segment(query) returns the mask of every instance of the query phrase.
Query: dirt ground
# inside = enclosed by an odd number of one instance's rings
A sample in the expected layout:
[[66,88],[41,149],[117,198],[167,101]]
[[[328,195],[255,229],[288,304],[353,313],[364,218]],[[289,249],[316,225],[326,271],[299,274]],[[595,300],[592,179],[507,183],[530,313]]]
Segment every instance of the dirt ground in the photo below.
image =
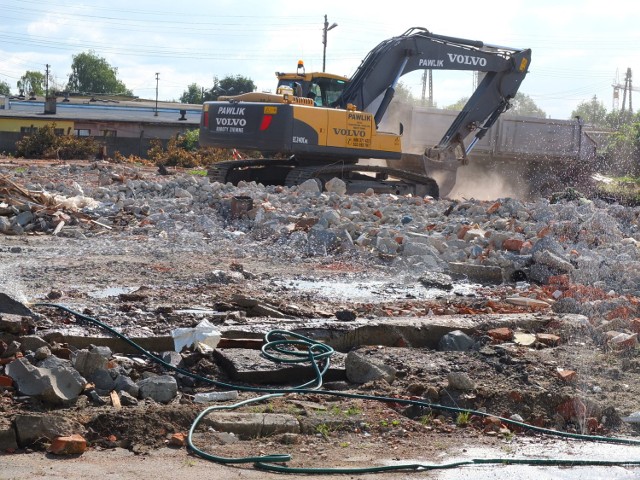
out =
[[[260,300],[291,316],[304,319],[330,318],[338,310],[352,310],[359,318],[406,317],[453,314],[530,313],[532,308],[511,305],[504,301],[520,287],[540,292],[540,286],[475,286],[473,295],[445,294],[429,299],[373,294],[363,301],[295,287],[294,280],[356,283],[366,278],[381,281],[387,288],[407,284],[406,274],[390,268],[385,259],[364,256],[310,257],[291,264],[266,248],[243,252],[215,239],[191,244],[134,233],[135,226],[124,225],[119,233],[108,232],[84,239],[38,235],[0,236],[0,279],[5,290],[24,302],[53,301],[73,307],[133,336],[165,335],[177,327],[192,327],[202,318],[194,312],[177,313],[188,309],[239,310],[233,296],[240,294]],[[353,393],[403,398],[421,398],[432,403],[485,412],[507,418],[517,414],[525,422],[542,427],[585,434],[635,437],[638,432],[619,419],[639,410],[640,384],[637,380],[640,367],[635,351],[614,351],[604,346],[601,337],[587,326],[550,321],[540,333],[556,334],[562,339],[558,346],[532,345],[493,341],[483,330],[475,333],[486,342],[482,348],[466,352],[445,352],[401,346],[362,346],[367,354],[395,367],[398,373],[392,384],[382,381],[346,386]],[[381,402],[334,398],[322,395],[295,395],[243,407],[240,411],[294,414],[308,430],[300,435],[228,441],[202,428],[195,437],[197,446],[227,457],[281,453],[293,454],[292,466],[368,466],[381,462],[438,462],[447,457],[461,455],[469,448],[490,448],[512,455],[523,442],[544,442],[541,437],[507,425],[490,426],[482,417],[462,417],[450,413]],[[55,409],[56,414],[79,420],[87,429],[92,452],[107,450],[126,459],[130,453],[143,455],[152,464],[173,433],[186,431],[203,406],[193,403],[192,396],[202,385],[183,388],[178,398],[167,406],[147,402],[115,412],[110,406],[96,407],[83,400],[71,407]],[[96,326],[78,325],[67,315],[42,307],[33,307],[42,317],[40,327],[45,333],[63,327],[93,334],[100,333]],[[0,397],[2,416],[28,411],[48,411],[52,408],[32,402],[17,402],[9,392]],[[191,457],[177,457],[171,453],[172,469],[197,477],[208,469]],[[476,385],[470,392],[449,389],[447,375],[452,372],[466,372]],[[204,357],[195,366],[198,372],[223,381],[228,379],[212,357]],[[214,283],[207,278],[214,271],[246,273],[242,281]],[[559,377],[558,368],[576,371],[575,379],[568,382]],[[261,478],[260,473],[244,471],[236,478]],[[550,307],[536,310],[539,314],[554,317]],[[38,475],[48,479],[46,463]],[[84,476],[78,463],[74,460],[77,476]],[[242,316],[232,320],[239,323],[252,321]],[[11,456],[3,456],[0,462],[12,463]],[[241,400],[255,396],[242,392]]]

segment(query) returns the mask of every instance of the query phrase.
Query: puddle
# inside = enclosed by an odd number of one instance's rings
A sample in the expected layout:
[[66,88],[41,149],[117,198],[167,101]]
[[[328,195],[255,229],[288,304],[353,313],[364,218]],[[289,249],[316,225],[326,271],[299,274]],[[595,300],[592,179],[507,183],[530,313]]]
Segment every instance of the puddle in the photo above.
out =
[[138,289],[138,287],[109,287],[107,288],[90,292],[88,294],[89,297],[99,299],[118,296],[118,295],[130,293]]
[[479,285],[459,283],[455,284],[452,290],[448,291],[435,288],[426,288],[418,283],[414,284],[376,280],[333,279],[312,280],[304,279],[292,279],[274,282],[279,286],[289,290],[311,293],[328,300],[342,299],[351,301],[372,303],[392,300],[411,299],[432,299],[447,296],[474,296]]
[[[473,447],[467,449],[461,457],[439,459],[437,463],[446,463],[473,458],[518,458],[532,460],[536,458],[545,459],[585,460],[636,461],[638,447],[590,442],[576,442],[557,440],[530,443],[518,441],[505,445],[504,449],[483,448]],[[522,465],[495,465],[465,466],[457,469],[439,471],[434,478],[441,480],[451,480],[465,478],[480,478],[506,480],[517,478],[521,480],[557,479],[566,480],[581,480],[585,478],[606,478],[612,480],[638,478],[640,471],[639,467],[607,466],[575,466],[571,467]]]
[[206,315],[211,315],[224,313],[216,310],[210,309],[188,308],[189,309],[185,309],[175,310],[174,313],[179,314],[185,314]]

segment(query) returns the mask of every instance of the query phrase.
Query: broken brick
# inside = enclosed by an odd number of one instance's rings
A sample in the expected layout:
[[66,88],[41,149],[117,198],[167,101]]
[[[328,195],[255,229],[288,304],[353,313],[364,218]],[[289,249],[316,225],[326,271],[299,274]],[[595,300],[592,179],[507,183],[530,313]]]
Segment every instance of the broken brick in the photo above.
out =
[[523,401],[523,397],[521,393],[520,392],[516,390],[511,390],[513,391],[509,392],[509,396],[511,399],[512,400],[517,403],[521,403]]
[[537,333],[536,336],[536,340],[540,343],[544,345],[552,347],[560,344],[561,340],[559,336],[553,334]]
[[629,323],[629,329],[635,333],[640,333],[640,318],[634,318]]
[[548,225],[544,227],[537,232],[537,237],[539,238],[543,238],[550,234],[551,232],[551,227]]
[[503,241],[502,245],[503,249],[510,251],[517,252],[521,250],[524,243],[524,241],[523,240],[515,239],[511,238],[513,239],[507,239]]
[[484,431],[485,433],[490,432],[498,432],[502,426],[501,420],[496,417],[490,416],[483,419]]
[[565,382],[572,382],[576,380],[577,374],[575,371],[566,369],[559,369],[561,368],[557,369],[557,374],[560,379]]
[[585,425],[588,431],[592,433],[596,432],[599,429],[600,425],[598,419],[594,417],[591,417],[587,418],[586,423]]
[[13,386],[13,382],[12,378],[6,375],[0,375],[0,387],[11,387]]
[[464,238],[468,231],[472,229],[472,226],[468,225],[463,225],[457,233],[457,238],[461,240],[464,239]]
[[637,346],[638,342],[637,338],[638,334],[637,333],[631,334],[623,333],[619,333],[619,334],[610,339],[608,343],[616,350],[626,350],[635,348]]
[[187,434],[181,432],[172,434],[168,442],[170,446],[181,447],[185,446],[187,442]]
[[75,434],[68,436],[56,437],[48,449],[50,453],[58,455],[75,455],[82,454],[86,450],[87,444],[86,440],[80,434]]
[[488,214],[492,214],[496,212],[501,206],[502,205],[500,201],[496,202],[488,208],[486,213]]
[[557,407],[557,412],[567,421],[584,419],[586,412],[586,405],[578,397],[569,399],[562,403]]
[[501,341],[499,342],[510,341],[513,337],[513,331],[506,327],[500,327],[502,328],[497,328],[487,331],[487,335],[488,335],[495,341]]

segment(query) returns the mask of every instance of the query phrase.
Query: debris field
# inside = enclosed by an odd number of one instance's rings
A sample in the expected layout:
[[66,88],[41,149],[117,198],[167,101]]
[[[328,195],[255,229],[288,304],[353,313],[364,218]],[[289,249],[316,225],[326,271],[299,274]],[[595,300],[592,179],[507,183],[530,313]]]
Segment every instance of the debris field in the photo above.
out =
[[[311,366],[268,361],[260,349],[268,332],[283,329],[331,346],[335,350],[320,389],[398,399],[422,399],[426,403],[484,414],[452,414],[449,410],[313,393],[291,393],[229,411],[211,413],[194,434],[194,443],[231,458],[275,450],[291,453],[297,465],[320,466],[331,460],[350,467],[388,460],[432,458],[435,453],[459,451],[464,444],[516,445],[523,440],[544,442],[544,436],[500,419],[578,434],[635,437],[640,408],[638,337],[640,330],[640,210],[568,193],[526,202],[504,197],[494,201],[448,200],[372,193],[346,195],[341,181],[332,181],[322,193],[314,181],[293,188],[243,184],[236,186],[213,183],[197,172],[171,171],[162,176],[153,168],[103,162],[48,163],[4,160],[0,166],[0,450],[7,452],[46,450],[57,455],[78,455],[88,449],[126,448],[140,454],[165,445],[183,448],[190,425],[205,405],[228,404],[260,395],[244,388],[293,388],[315,379]],[[105,324],[137,342],[178,372],[155,362],[97,325],[56,307],[41,304],[57,304]],[[203,381],[203,377],[238,387],[234,389]],[[188,339],[175,348],[178,332]]]

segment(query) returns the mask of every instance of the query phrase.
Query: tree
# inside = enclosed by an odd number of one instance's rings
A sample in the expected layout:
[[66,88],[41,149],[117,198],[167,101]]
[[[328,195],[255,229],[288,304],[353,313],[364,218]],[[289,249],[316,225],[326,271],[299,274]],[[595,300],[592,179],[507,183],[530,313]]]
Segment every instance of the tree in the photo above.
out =
[[516,115],[546,118],[546,113],[536,105],[534,101],[526,94],[518,92],[511,101],[512,107],[506,112]]
[[180,97],[180,103],[202,104],[205,101],[217,100],[218,96],[226,95],[231,96],[254,91],[256,87],[254,83],[250,78],[239,75],[234,76],[227,76],[220,80],[216,76],[213,80],[213,86],[209,89],[205,89],[196,83],[190,84]]
[[94,51],[90,50],[73,56],[72,69],[67,87],[70,91],[79,92],[105,94],[117,94],[132,95],[132,92],[126,88],[125,84],[117,78],[117,68],[112,66],[103,58],[96,55]]
[[595,94],[590,101],[582,101],[571,114],[571,118],[580,117],[585,124],[600,126],[605,126],[606,122],[607,112],[606,108],[602,102],[598,100]]
[[18,80],[17,85],[20,94],[27,95],[44,95],[44,90],[45,76],[43,73],[35,71],[26,71],[24,75]]
[[195,83],[193,83],[188,86],[186,91],[184,91],[180,98],[181,103],[195,104],[199,104],[203,103],[203,88]]
[[0,95],[5,95],[9,96],[11,93],[9,84],[4,81],[0,81]]
[[[535,117],[546,118],[546,113],[536,105],[534,101],[526,94],[518,92],[511,101],[511,106],[507,112],[514,115],[531,116]],[[454,103],[444,108],[448,110],[452,110],[461,111],[469,100],[469,97],[463,97]]]
[[403,82],[398,82],[395,88],[395,91],[393,99],[395,101],[412,105],[417,104],[416,100],[411,91]]
[[469,100],[469,97],[463,97],[453,104],[443,107],[447,110],[452,110],[461,111]]
[[204,101],[211,100],[215,100],[222,95],[237,95],[254,91],[256,87],[254,83],[250,78],[239,75],[227,76],[219,80],[218,77],[214,77],[214,86],[207,92],[205,92]]

